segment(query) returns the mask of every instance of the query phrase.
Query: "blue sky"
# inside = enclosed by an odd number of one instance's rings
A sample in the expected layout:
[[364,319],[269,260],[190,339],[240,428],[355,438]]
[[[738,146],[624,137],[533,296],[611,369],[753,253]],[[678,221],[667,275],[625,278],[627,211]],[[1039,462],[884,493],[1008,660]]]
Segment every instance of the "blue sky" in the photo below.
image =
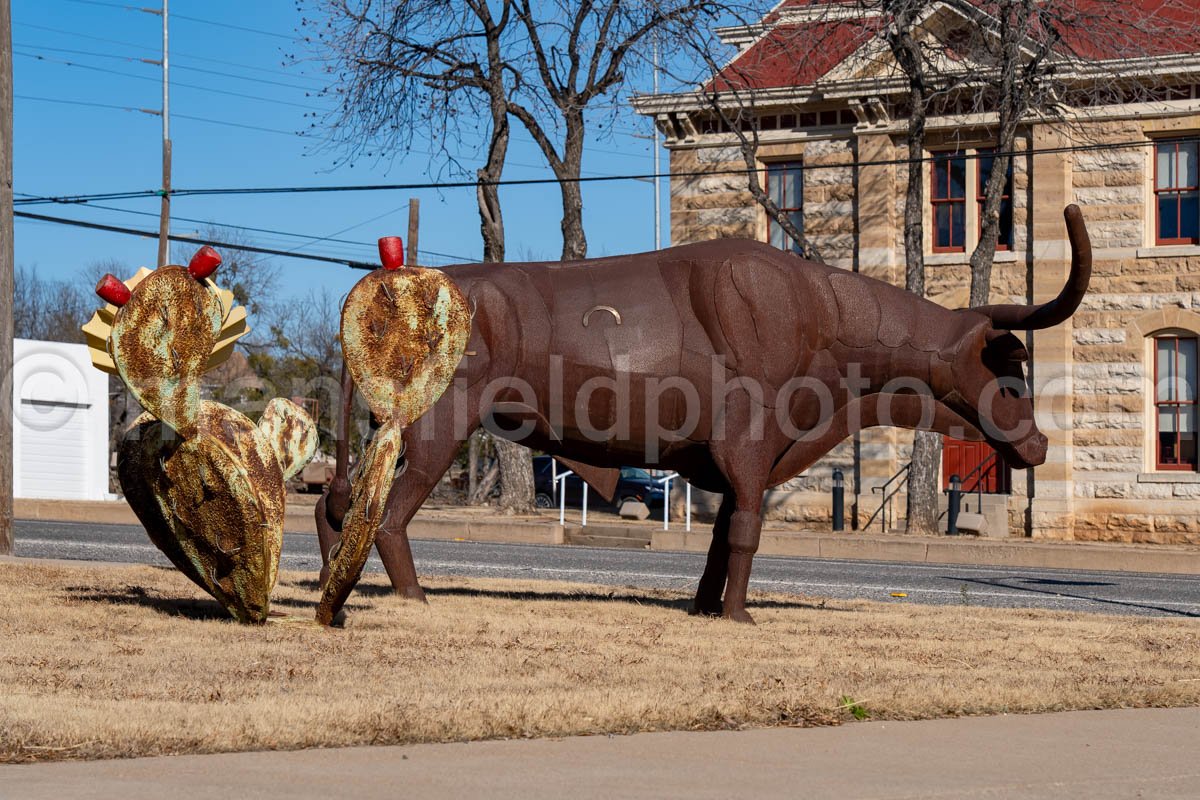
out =
[[[328,106],[314,95],[323,82],[315,65],[285,65],[287,53],[303,53],[295,40],[299,17],[292,0],[175,0],[171,4],[171,128],[174,188],[426,182],[453,177],[426,153],[400,154],[394,161],[333,168],[343,154],[320,147],[321,136],[299,137],[312,121],[304,115]],[[161,18],[111,0],[14,0],[13,9],[15,107],[14,174],[16,195],[58,196],[158,188],[160,181],[161,119],[132,109],[161,107],[160,68],[137,60],[160,58]],[[408,197],[421,198],[421,250],[478,260],[481,249],[474,195],[470,188],[388,192],[175,198],[172,216],[347,240],[358,243],[307,242],[301,238],[248,233],[261,246],[374,261],[377,237],[406,234]],[[50,279],[77,279],[88,264],[114,258],[132,269],[155,260],[156,241],[17,219],[15,239],[16,261]],[[584,185],[585,221],[592,256],[641,251],[653,248],[653,194],[649,182],[627,180]],[[509,187],[503,193],[509,260],[558,257],[561,245],[558,187]],[[623,107],[616,134],[591,142],[584,163],[585,174],[646,174],[652,169],[651,143],[632,134],[649,135],[650,123]],[[278,257],[283,292],[305,294],[313,287],[342,295],[364,273],[335,265]],[[28,211],[156,231],[157,198],[104,202],[117,210],[44,204]],[[505,178],[552,177],[540,154],[524,132],[516,129]],[[180,220],[171,226],[174,233],[195,232],[201,225]],[[459,154],[465,164],[474,165],[470,141]],[[141,0],[137,6],[158,6],[157,0]],[[453,259],[434,257],[429,263],[453,263]]]

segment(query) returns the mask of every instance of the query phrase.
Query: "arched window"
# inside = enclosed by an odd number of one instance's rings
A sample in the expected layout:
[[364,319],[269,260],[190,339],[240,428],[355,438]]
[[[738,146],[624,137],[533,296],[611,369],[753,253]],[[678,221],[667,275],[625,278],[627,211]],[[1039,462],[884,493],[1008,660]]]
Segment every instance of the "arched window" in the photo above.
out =
[[1155,448],[1155,465],[1159,470],[1197,470],[1197,338],[1193,336],[1167,334],[1154,337],[1154,413],[1156,433]]

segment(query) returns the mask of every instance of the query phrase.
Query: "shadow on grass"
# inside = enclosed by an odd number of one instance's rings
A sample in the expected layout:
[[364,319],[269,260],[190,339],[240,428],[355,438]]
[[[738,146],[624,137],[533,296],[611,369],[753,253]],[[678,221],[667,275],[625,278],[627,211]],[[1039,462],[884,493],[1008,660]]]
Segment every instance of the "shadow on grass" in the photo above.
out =
[[171,616],[178,616],[194,620],[230,620],[230,616],[215,600],[209,599],[162,597],[148,592],[141,586],[128,586],[121,590],[107,591],[97,591],[95,587],[85,586],[65,587],[73,600],[122,606],[137,606],[150,609]]
[[[610,592],[588,591],[523,591],[481,589],[466,587],[425,587],[427,597],[449,596],[526,601],[614,602],[658,607],[686,612],[692,608],[692,598],[687,596],[674,598],[653,596],[623,589]],[[806,602],[802,601],[761,600],[748,603],[749,609],[817,609],[829,611],[843,611],[847,609],[830,609],[821,601]],[[394,594],[391,586],[374,584],[359,584],[354,592],[366,597],[382,597]],[[320,591],[317,580],[305,579],[286,582],[289,587]]]
[[[166,597],[151,593],[141,586],[127,586],[120,590],[99,591],[93,586],[70,586],[65,589],[73,600],[120,606],[136,606],[149,609],[169,616],[176,616],[198,621],[220,620],[233,622],[232,618],[220,604],[211,598]],[[272,603],[272,616],[285,616],[292,612],[308,609],[315,609],[318,600],[315,596],[312,600],[287,598]],[[353,612],[369,611],[373,606],[369,603],[351,601],[346,603],[347,610]],[[291,584],[300,585],[316,582],[304,581]]]

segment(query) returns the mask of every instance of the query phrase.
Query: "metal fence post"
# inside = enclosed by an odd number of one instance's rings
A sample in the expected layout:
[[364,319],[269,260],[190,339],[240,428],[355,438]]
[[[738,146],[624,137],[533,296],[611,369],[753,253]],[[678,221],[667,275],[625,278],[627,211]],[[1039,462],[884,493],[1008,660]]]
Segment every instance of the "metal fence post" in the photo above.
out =
[[691,528],[691,523],[692,511],[691,506],[692,502],[691,497],[691,487],[690,482],[685,481],[686,497],[686,519],[685,530],[690,532]]
[[839,469],[833,471],[832,506],[832,531],[844,531],[844,473]]
[[956,473],[950,477],[950,487],[948,491],[947,530],[947,535],[958,535],[958,520],[961,503],[961,479]]

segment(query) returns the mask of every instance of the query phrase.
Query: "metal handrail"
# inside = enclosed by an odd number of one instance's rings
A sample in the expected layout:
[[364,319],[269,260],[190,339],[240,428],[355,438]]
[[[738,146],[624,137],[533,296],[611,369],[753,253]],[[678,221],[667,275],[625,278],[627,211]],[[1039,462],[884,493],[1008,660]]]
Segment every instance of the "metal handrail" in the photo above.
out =
[[[559,488],[560,513],[560,526],[565,525],[565,505],[567,486],[566,479],[575,474],[573,471],[568,471],[555,474],[552,479],[552,486]],[[581,527],[585,527],[587,523],[587,516],[588,486],[585,480],[583,484]]]
[[[663,531],[669,530],[669,515],[670,495],[671,481],[678,477],[681,477],[679,473],[674,471],[655,481],[664,486],[664,504]],[[684,478],[685,490],[686,488],[685,513],[686,517],[685,526],[685,530],[691,532],[691,483]]]
[[[982,489],[983,481],[989,471],[998,470],[1000,465],[998,452],[993,450],[990,454],[980,461],[966,476],[962,477],[960,482],[963,494],[976,493],[977,497],[977,510],[982,508]],[[979,472],[973,486],[967,488],[968,481]]]
[[[863,529],[868,530],[877,517],[883,516],[881,520],[883,531],[887,533],[889,516],[895,517],[890,514],[892,503],[896,494],[905,486],[908,480],[908,473],[911,466],[911,461],[902,467],[883,484],[872,488],[872,493],[880,492],[884,495],[880,505],[865,524]],[[888,487],[899,479],[899,483],[889,492]]]

